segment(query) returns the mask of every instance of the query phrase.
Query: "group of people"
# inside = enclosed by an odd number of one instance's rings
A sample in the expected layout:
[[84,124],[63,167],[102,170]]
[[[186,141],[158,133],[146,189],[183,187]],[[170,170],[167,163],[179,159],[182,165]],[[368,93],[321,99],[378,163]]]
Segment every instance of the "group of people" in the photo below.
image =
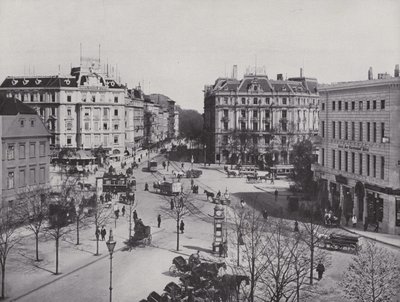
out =
[[95,232],[96,240],[98,241],[101,235],[101,240],[104,241],[106,236],[107,232],[105,228],[105,226],[102,226],[101,230],[97,227]]

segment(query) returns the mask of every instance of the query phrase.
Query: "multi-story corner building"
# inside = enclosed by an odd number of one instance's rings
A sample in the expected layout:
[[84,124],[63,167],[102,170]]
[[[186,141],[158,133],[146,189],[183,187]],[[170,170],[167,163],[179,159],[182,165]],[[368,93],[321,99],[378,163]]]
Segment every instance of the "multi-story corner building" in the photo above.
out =
[[[175,132],[175,128],[179,127],[178,123],[179,121],[179,114],[176,110],[175,102],[168,97],[162,94],[150,94],[149,97],[153,103],[160,106],[160,111],[161,116],[159,117],[161,126],[160,131],[160,136],[166,139],[172,139],[177,136]],[[165,123],[165,119],[167,119],[167,126]],[[165,116],[165,112],[169,113]],[[167,128],[165,130],[165,125]],[[178,117],[175,115],[178,114]],[[162,123],[161,120],[164,120]]]
[[128,152],[135,153],[138,149],[142,147],[143,143],[144,133],[144,96],[139,86],[137,89],[128,89],[127,94],[125,98],[126,102],[125,117],[125,129],[126,133],[125,138],[126,139],[125,144],[127,150],[132,150]]
[[40,118],[33,109],[14,98],[7,98],[0,95],[0,136],[1,140],[0,157],[0,196],[1,206],[11,205],[18,197],[18,193],[28,190],[32,191],[39,186],[47,186],[49,183],[50,150],[49,143],[50,134]]
[[369,80],[363,81],[339,83],[320,87],[320,120],[319,131],[322,141],[319,151],[319,163],[313,167],[317,178],[321,179],[325,185],[326,193],[325,208],[330,207],[338,213],[342,212],[345,217],[356,215],[361,223],[366,222],[379,225],[384,231],[394,234],[400,234],[400,137],[398,132],[400,123],[400,80],[398,66],[393,77],[379,74],[378,79],[373,79],[371,69],[369,73]]
[[290,163],[290,156],[293,144],[298,141],[317,134],[318,130],[318,108],[319,96],[317,88],[317,80],[313,78],[307,78],[302,76],[283,80],[283,76],[279,74],[276,80],[271,80],[265,75],[246,74],[240,82],[234,78],[218,78],[213,86],[205,86],[204,97],[204,129],[208,135],[206,146],[207,161],[214,162],[231,162],[254,163],[258,161],[281,163]]
[[51,145],[56,148],[66,147],[71,148],[89,149],[100,146],[111,150],[113,154],[121,154],[125,149],[125,126],[124,122],[125,110],[124,87],[101,71],[99,59],[81,63],[80,67],[72,68],[70,76],[51,76],[41,77],[37,76],[19,77],[7,77],[0,86],[0,93],[19,99],[37,111],[51,133]]
[[160,128],[160,122],[159,115],[161,107],[157,104],[152,101],[149,96],[145,96],[144,105],[144,137],[145,145],[150,147],[154,145],[159,142]]
[[171,138],[175,138],[179,136],[180,135],[179,120],[179,112],[180,111],[176,110],[174,112],[174,121],[173,130],[172,134],[173,133]]

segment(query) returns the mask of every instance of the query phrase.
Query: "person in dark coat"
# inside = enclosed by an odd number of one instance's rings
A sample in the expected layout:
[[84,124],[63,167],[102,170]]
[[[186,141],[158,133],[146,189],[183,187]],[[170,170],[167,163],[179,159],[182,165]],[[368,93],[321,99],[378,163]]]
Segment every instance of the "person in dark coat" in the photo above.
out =
[[149,190],[148,185],[148,183],[145,183],[145,189],[143,190],[148,191]]
[[101,230],[101,237],[103,242],[105,240],[106,232],[107,234],[105,227],[104,229],[104,225]]
[[323,276],[323,274],[325,270],[325,268],[321,261],[320,260],[317,266],[316,270],[318,274],[318,280],[321,280]]
[[275,201],[277,201],[278,195],[278,190],[275,190],[274,194],[275,196]]
[[133,216],[134,221],[135,223],[138,218],[138,216],[136,210],[134,210],[133,215]]
[[125,212],[126,212],[125,206],[123,206],[122,209],[122,216],[125,216]]
[[299,232],[298,224],[297,220],[295,220],[294,225],[294,232]]
[[268,213],[266,209],[263,211],[263,218],[267,220],[268,218]]
[[170,209],[173,210],[174,210],[174,202],[173,198],[171,198],[170,205]]
[[185,225],[182,219],[180,223],[180,230],[182,235],[184,232],[184,227]]
[[157,218],[158,226],[158,228],[160,228],[161,222],[161,215],[159,214]]

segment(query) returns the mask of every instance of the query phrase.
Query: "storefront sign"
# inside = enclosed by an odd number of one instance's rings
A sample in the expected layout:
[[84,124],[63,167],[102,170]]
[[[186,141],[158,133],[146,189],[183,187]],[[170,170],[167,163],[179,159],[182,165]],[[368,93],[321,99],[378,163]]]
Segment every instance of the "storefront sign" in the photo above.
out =
[[358,151],[362,151],[369,152],[369,147],[365,146],[356,146],[345,144],[338,144],[338,148],[341,149],[353,150]]

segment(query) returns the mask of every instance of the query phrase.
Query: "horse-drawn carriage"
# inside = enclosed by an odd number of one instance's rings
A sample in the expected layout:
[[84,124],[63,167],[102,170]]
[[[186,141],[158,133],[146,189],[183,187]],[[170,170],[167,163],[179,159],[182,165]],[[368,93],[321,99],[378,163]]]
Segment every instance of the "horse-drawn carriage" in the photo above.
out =
[[221,196],[220,192],[216,195],[212,192],[207,190],[203,190],[206,195],[208,201],[210,197],[212,201],[212,202],[218,204],[230,204],[230,196],[228,192],[227,191],[222,195]]
[[358,245],[358,237],[354,236],[345,235],[336,233],[331,233],[333,234],[327,235],[322,237],[320,242],[322,247],[337,250],[343,250],[345,247],[347,250],[351,250],[356,253],[357,253],[359,248]]
[[133,246],[143,246],[150,245],[152,240],[151,230],[151,226],[145,226],[140,218],[135,223],[134,230],[134,234],[128,241],[128,245],[132,247]]
[[171,195],[178,195],[182,190],[182,184],[178,182],[170,182],[165,181],[161,182],[154,182],[153,185],[153,189],[161,194],[170,196]]

